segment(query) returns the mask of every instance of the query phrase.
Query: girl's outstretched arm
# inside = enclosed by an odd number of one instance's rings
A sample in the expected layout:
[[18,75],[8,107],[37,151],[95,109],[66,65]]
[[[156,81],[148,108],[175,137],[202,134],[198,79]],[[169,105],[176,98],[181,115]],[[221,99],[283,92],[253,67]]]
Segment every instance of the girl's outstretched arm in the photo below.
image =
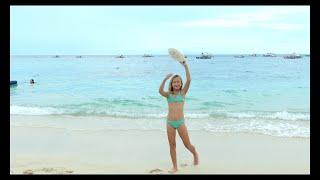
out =
[[162,82],[159,89],[159,92],[162,96],[167,97],[168,97],[169,93],[170,92],[165,92],[164,89],[165,82],[174,74],[168,74]]
[[183,96],[184,94],[185,96],[188,91],[190,85],[191,79],[191,78],[188,66],[186,62],[185,61],[181,63],[184,67],[186,72],[186,82],[182,90]]

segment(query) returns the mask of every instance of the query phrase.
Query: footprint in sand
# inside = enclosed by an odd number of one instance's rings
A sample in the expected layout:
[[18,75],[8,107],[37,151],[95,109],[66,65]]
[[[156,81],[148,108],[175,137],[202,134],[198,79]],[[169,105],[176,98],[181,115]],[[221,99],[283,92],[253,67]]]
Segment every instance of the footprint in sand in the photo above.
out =
[[189,165],[186,163],[184,163],[179,165],[182,167],[185,167]]
[[157,168],[155,169],[153,169],[148,172],[150,173],[164,173],[164,170]]
[[27,170],[26,170],[22,173],[25,174],[33,174],[34,172],[34,171],[29,169]]
[[46,174],[69,174],[74,172],[71,170],[67,170],[64,168],[43,168],[41,169],[29,169],[24,171],[23,174],[33,174],[37,173],[41,174],[45,173]]

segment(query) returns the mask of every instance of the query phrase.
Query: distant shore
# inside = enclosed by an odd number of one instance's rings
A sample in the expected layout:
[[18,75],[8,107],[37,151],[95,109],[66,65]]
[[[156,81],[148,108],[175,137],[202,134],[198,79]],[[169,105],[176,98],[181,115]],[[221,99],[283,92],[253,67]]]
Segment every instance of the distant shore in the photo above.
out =
[[[102,54],[104,55],[98,54],[96,55],[92,54],[50,54],[44,55],[38,54],[40,55],[11,55],[9,56],[18,57],[33,57],[37,56],[42,57],[53,57],[57,56],[62,57],[74,57],[78,56],[89,57],[91,56],[96,57],[104,57],[117,56],[120,54]],[[253,54],[239,53],[234,53],[230,54],[213,54],[216,56],[226,56],[243,55],[250,56]],[[126,56],[142,56],[145,54],[123,54]],[[198,56],[202,53],[195,53],[190,54],[186,53],[185,55],[190,56]],[[150,54],[153,56],[170,56],[167,54]],[[279,56],[285,55],[292,54],[290,53],[280,53],[275,55],[281,55]],[[259,53],[254,55],[259,56],[261,56],[262,57],[264,53]],[[297,54],[305,55],[309,56],[311,54],[299,53]]]

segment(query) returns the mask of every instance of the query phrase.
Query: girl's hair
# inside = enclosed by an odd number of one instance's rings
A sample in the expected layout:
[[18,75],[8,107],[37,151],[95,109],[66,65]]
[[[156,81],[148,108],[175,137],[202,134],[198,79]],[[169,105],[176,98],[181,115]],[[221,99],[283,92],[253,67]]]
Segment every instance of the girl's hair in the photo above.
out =
[[174,78],[175,78],[179,77],[181,81],[181,85],[180,90],[180,92],[183,86],[183,83],[182,78],[178,75],[177,74],[173,76],[170,81],[168,91],[171,95],[173,91],[172,83]]

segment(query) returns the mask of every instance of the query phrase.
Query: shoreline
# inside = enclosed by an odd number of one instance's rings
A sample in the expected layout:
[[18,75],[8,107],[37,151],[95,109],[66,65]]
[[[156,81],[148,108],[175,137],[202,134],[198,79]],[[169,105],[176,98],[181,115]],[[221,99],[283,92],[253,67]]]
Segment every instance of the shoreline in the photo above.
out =
[[[119,130],[97,131],[73,130],[58,128],[32,127],[27,127],[10,125],[10,166],[11,174],[167,174],[167,170],[171,169],[171,161],[169,151],[169,147],[165,131],[149,130]],[[176,136],[177,144],[177,158],[179,170],[176,174],[310,174],[310,138],[278,137],[266,135],[246,133],[211,133],[204,131],[189,131],[191,143],[195,146],[199,154],[200,165],[196,166],[192,166],[192,157],[191,153],[187,151],[178,135]],[[23,116],[10,116],[11,121],[17,118],[23,118]]]
[[[62,115],[14,115],[10,114],[10,124],[16,127],[45,128],[64,129],[68,131],[79,131],[94,132],[115,130],[124,131],[130,130],[149,131],[160,131],[165,132],[166,121],[164,121],[165,118],[138,118],[121,117],[99,116],[84,116]],[[186,124],[189,131],[203,131],[207,133],[214,134],[224,133],[227,134],[238,134],[265,135],[274,137],[303,138],[310,139],[310,135],[306,132],[301,133],[296,131],[290,132],[285,132],[280,129],[275,128],[273,129],[265,129],[258,127],[260,129],[252,129],[250,120],[243,119],[241,123],[241,127],[237,127],[234,120],[233,124],[224,124],[221,120],[211,120],[215,122],[208,124],[205,117],[201,119],[187,119]],[[303,126],[306,128],[310,128],[308,122],[300,121],[296,121],[294,125]],[[280,120],[279,125],[284,126],[285,120]],[[245,123],[249,123],[249,127],[245,127]],[[198,124],[202,121],[205,126]],[[235,126],[229,129],[228,125]],[[287,121],[290,123],[291,119]]]

